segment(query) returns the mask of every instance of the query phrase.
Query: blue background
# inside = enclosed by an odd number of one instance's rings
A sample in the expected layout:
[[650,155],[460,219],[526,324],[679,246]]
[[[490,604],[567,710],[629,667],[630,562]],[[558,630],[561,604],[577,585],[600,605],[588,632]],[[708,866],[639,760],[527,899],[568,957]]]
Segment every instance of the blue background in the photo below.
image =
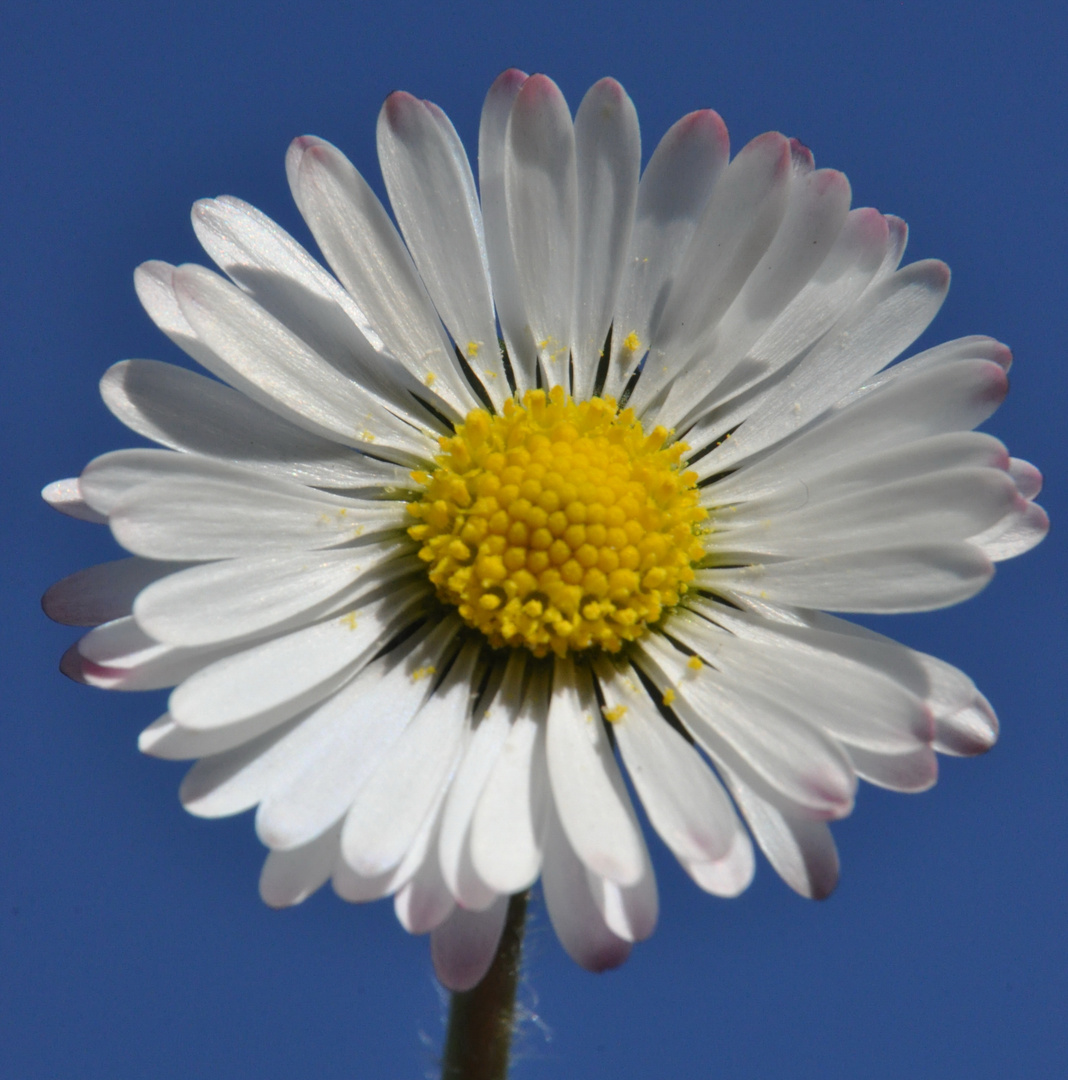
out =
[[146,258],[202,261],[186,212],[197,196],[241,195],[306,239],[286,188],[281,159],[291,136],[313,132],[339,144],[380,190],[373,126],[383,96],[401,87],[444,106],[469,148],[475,145],[480,102],[494,75],[511,64],[553,75],[574,106],[596,77],[616,75],[637,102],[647,155],[672,120],[698,106],[719,109],[737,147],[769,127],[797,136],[852,179],[855,202],[902,215],[913,226],[909,257],[942,256],[955,270],[953,290],[925,343],[982,331],[1010,343],[1016,354],[1012,395],[988,427],[1045,471],[1054,534],[1036,553],[1005,565],[981,597],[956,610],[880,623],[880,628],[969,670],[1000,712],[1003,741],[980,761],[945,761],[939,786],[919,797],[862,789],[855,815],[835,828],[845,870],[839,891],[823,905],[797,899],[762,861],[752,889],[731,903],[703,896],[654,844],[662,895],[661,927],[620,972],[595,978],[566,960],[536,902],[522,999],[531,1014],[520,1033],[516,1078],[619,1077],[1058,1077],[1068,1074],[1065,657],[1065,448],[1067,20],[1063,3],[597,3],[232,3],[198,0],[70,5],[8,2],[0,19],[3,414],[3,711],[0,753],[0,1075],[17,1080],[47,1078],[433,1077],[445,1013],[425,944],[400,930],[388,903],[352,908],[325,890],[297,909],[274,914],[256,896],[261,852],[247,816],[219,823],[194,820],[176,802],[182,766],[139,757],[134,736],[163,709],[163,695],[107,695],[64,681],[55,664],[74,634],[41,616],[37,597],[51,581],[116,553],[106,531],[49,513],[36,495],[46,481],[75,474],[92,455],[135,441],[103,409],[95,384],[108,365],[123,357],[179,357],[138,308],[130,272]]

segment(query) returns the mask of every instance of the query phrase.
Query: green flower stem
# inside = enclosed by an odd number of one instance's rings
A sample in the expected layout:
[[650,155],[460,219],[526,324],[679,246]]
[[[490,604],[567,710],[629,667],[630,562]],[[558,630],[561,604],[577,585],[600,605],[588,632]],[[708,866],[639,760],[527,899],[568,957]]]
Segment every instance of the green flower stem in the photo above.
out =
[[481,982],[472,990],[452,994],[442,1070],[442,1080],[507,1080],[510,1046],[513,1033],[516,989],[521,965],[522,942],[524,933],[528,893],[511,896],[503,933],[495,958]]

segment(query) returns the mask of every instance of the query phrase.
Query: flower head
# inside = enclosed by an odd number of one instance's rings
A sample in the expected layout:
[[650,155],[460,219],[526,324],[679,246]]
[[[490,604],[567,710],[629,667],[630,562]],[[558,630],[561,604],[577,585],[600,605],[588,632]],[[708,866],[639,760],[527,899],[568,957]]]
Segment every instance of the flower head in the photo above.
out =
[[142,265],[135,282],[146,311],[211,377],[152,361],[123,361],[103,377],[104,402],[127,426],[162,447],[109,453],[44,493],[61,510],[107,524],[131,557],[85,570],[53,586],[44,603],[53,618],[94,628],[63,658],[64,672],[90,685],[125,690],[173,687],[167,712],[141,733],[141,749],[158,757],[198,759],[180,789],[189,811],[212,818],[257,807],[256,832],[271,850],[260,883],[267,904],[296,904],[327,881],[353,902],[389,896],[409,932],[431,932],[436,970],[450,988],[473,986],[495,952],[508,897],[541,878],[550,917],[564,948],[586,968],[613,967],[655,927],[658,895],[645,842],[618,762],[622,762],[654,828],[700,888],[727,897],[745,890],[754,870],[753,837],[785,881],[804,896],[827,896],[838,875],[828,822],[850,813],[858,779],[913,792],[935,783],[936,753],[979,754],[996,740],[995,715],[969,678],[950,666],[823,612],[930,610],[968,598],[989,581],[995,561],[1027,551],[1046,533],[1037,471],[976,428],[1006,394],[1009,350],[987,337],[967,337],[898,361],[934,318],[948,287],[948,269],[934,260],[902,266],[905,224],[871,209],[850,209],[850,184],[782,134],[760,135],[730,160],[726,129],[713,111],[693,112],[671,127],[641,174],[638,119],[621,86],[607,78],[588,91],[574,120],[550,79],[509,70],[489,90],[479,138],[479,189],[455,131],[437,106],[394,93],[378,118],[379,158],[400,234],[364,180],[339,151],[317,138],[296,139],[286,161],[294,197],[333,275],[274,223],[237,198],[206,199],[193,209],[196,234],[226,277],[197,266]]

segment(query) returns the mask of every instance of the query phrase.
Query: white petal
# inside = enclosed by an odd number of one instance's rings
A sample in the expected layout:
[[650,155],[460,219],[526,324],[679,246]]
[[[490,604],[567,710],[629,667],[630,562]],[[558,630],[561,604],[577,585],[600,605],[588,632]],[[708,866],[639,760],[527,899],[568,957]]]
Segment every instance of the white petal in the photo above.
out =
[[689,418],[704,411],[699,400],[724,379],[736,381],[735,367],[751,348],[811,279],[831,253],[848,214],[851,192],[846,176],[831,170],[819,170],[800,175],[794,170],[785,216],[771,243],[712,335],[700,344],[698,359],[673,383],[666,402],[657,417],[662,424],[682,428]]
[[915,749],[930,742],[933,735],[933,715],[922,700],[927,683],[920,665],[912,664],[903,672],[883,672],[863,662],[874,649],[856,648],[856,659],[840,648],[840,637],[810,628],[777,627],[765,621],[697,597],[686,605],[702,615],[704,620],[680,611],[665,622],[665,631],[695,648],[718,668],[758,682],[763,693],[800,712],[806,719],[841,741],[877,752],[896,754]]
[[127,360],[111,366],[101,381],[101,394],[110,411],[130,429],[169,448],[217,458],[304,483],[337,488],[389,487],[410,488],[410,470],[368,457],[297,427],[222,383],[172,365],[149,360]]
[[307,346],[311,352],[416,423],[432,422],[432,416],[416,406],[415,397],[428,397],[441,413],[450,408],[382,347],[382,343],[353,299],[292,237],[259,211],[238,199],[228,196],[197,202],[193,209],[193,224],[199,240],[215,261],[255,302]]
[[573,960],[587,970],[599,972],[618,967],[630,954],[632,945],[609,929],[600,910],[592,896],[587,868],[572,849],[553,808],[550,803],[545,844],[545,862],[542,878],[545,901],[553,928],[564,949]]
[[270,907],[281,908],[299,904],[328,881],[337,855],[339,830],[339,825],[303,847],[284,852],[271,852],[266,859],[261,873],[259,885],[261,898]]
[[442,319],[456,343],[482,381],[497,407],[509,393],[497,340],[482,219],[469,162],[453,126],[440,108],[398,91],[388,97],[379,116],[377,133],[379,158],[391,204],[420,275]]
[[[788,472],[777,454],[742,467],[722,481],[709,485],[704,494],[705,505],[710,507],[743,501],[761,500],[770,514],[781,507],[791,511],[819,499],[834,498],[894,482],[951,469],[978,468],[1008,469],[1009,459],[1004,445],[994,437],[980,432],[965,431],[940,434],[869,454],[854,445],[851,453],[841,440],[825,442],[798,439],[799,453],[792,455]],[[812,452],[805,453],[806,444],[810,444]]]
[[537,354],[521,291],[509,223],[505,185],[506,136],[512,106],[528,76],[517,69],[508,69],[497,78],[487,94],[481,116],[479,136],[479,186],[493,294],[502,333],[508,352],[514,377],[520,393],[534,386]]
[[176,723],[191,730],[207,730],[242,722],[254,718],[283,720],[321,700],[346,680],[388,639],[393,628],[406,618],[406,610],[420,600],[423,590],[417,585],[401,593],[377,598],[355,607],[351,612],[255,645],[204,668],[173,691],[168,705]]
[[536,879],[541,868],[546,812],[551,797],[545,752],[545,732],[547,724],[549,684],[548,673],[536,667],[507,738],[488,779],[471,822],[470,857],[478,876],[499,893],[517,893],[530,886]]
[[102,524],[107,523],[107,517],[87,504],[82,496],[78,478],[70,478],[52,482],[43,488],[41,494],[45,502],[54,509],[68,516],[93,523]]
[[720,769],[761,848],[777,872],[789,886],[801,895],[813,899],[824,899],[833,891],[838,881],[839,863],[833,839],[826,823],[807,819],[788,812],[760,794],[733,770]]
[[631,667],[622,672],[604,661],[596,667],[608,711],[617,713],[612,729],[626,768],[654,828],[681,862],[713,862],[724,858],[730,850],[738,827],[736,815],[720,783],[690,744],[664,721]]
[[323,826],[292,846],[312,839],[340,818],[382,753],[401,732],[433,686],[424,673],[427,667],[441,662],[443,651],[450,648],[457,629],[455,621],[448,618],[428,633],[422,632],[371,664],[325,703],[236,749],[199,762],[185,777],[180,794],[187,809],[200,816],[223,816],[244,811],[269,796],[276,797],[293,788],[309,801],[308,814]]
[[42,599],[43,610],[52,620],[72,626],[93,626],[130,615],[135,598],[142,589],[161,578],[184,568],[186,564],[154,561],[134,557],[91,566],[56,582],[47,590]]
[[479,404],[458,367],[452,348],[440,324],[414,264],[386,212],[366,182],[343,154],[324,140],[303,136],[291,145],[287,162],[294,199],[326,258],[383,343],[386,351],[404,363],[410,372],[463,415]]
[[694,576],[699,585],[718,591],[766,597],[773,602],[823,608],[834,611],[892,613],[935,609],[968,599],[983,588],[993,573],[992,563],[979,549],[965,543],[916,547],[891,547],[732,568],[700,570]]
[[871,783],[895,791],[913,793],[928,790],[936,783],[938,774],[937,758],[934,750],[926,746],[918,748],[903,754],[883,754],[847,745],[846,750],[859,777]]
[[[1003,369],[993,361],[965,359],[911,371],[883,383],[879,388],[833,409],[811,427],[779,445],[760,459],[759,467],[765,478],[778,469],[787,476],[795,460],[802,469],[806,462],[820,462],[826,469],[847,464],[861,452],[870,457],[916,440],[945,433],[970,430],[990,416],[1003,400],[1009,386]],[[693,468],[703,479],[721,470],[716,451],[701,458]]]
[[200,669],[232,651],[232,646],[218,647],[178,648],[162,644],[147,636],[136,624],[132,617],[124,617],[98,626],[83,638],[64,655],[59,668],[70,678],[98,688],[129,691],[159,689],[176,685]]
[[431,932],[431,953],[437,977],[446,988],[454,992],[462,992],[474,988],[488,971],[495,955],[503,931],[509,903],[509,897],[501,896],[490,908],[481,912],[470,912],[458,907],[445,922]]
[[267,729],[252,722],[202,731],[192,731],[177,725],[168,711],[139,733],[138,748],[144,754],[166,760],[187,760],[212,756],[235,748],[259,736]]
[[320,436],[351,446],[361,447],[400,461],[421,461],[433,450],[426,435],[382,406],[381,402],[350,376],[339,371],[239,289],[205,268],[188,265],[175,269],[173,276],[175,294],[183,314],[200,339],[222,358],[226,367],[212,372],[275,413]]
[[840,818],[850,813],[857,784],[851,766],[837,743],[805,721],[801,714],[763,693],[759,683],[705,666],[691,667],[687,658],[658,633],[643,638],[636,660],[662,691],[671,688],[676,696],[671,707],[718,767],[738,759],[764,783],[814,818]]
[[[391,541],[351,548],[310,553],[276,554],[200,565],[169,576],[144,589],[133,606],[138,623],[159,640],[177,645],[206,644],[306,623],[337,603],[342,591],[351,598],[392,578],[383,564],[396,557],[397,544]],[[398,575],[409,570],[407,562],[398,562]]]
[[196,816],[206,818],[224,817],[247,811],[261,799],[285,764],[285,754],[295,733],[300,733],[306,715],[301,715],[233,748],[201,759],[185,775],[179,789],[179,797],[185,809]]
[[719,861],[700,863],[684,863],[683,867],[698,886],[711,894],[729,898],[736,897],[748,887],[752,880],[755,870],[755,858],[752,844],[746,831],[739,822],[730,851]]
[[663,137],[640,179],[633,229],[613,324],[613,358],[606,377],[604,392],[618,399],[628,380],[648,348],[650,324],[658,317],[674,276],[729,155],[729,141],[725,124],[712,109],[690,113],[674,124]]
[[723,316],[768,248],[785,214],[791,173],[790,143],[780,134],[769,133],[751,141],[728,166],[711,197],[675,277],[659,317],[651,329],[651,351],[631,402],[639,412],[644,411],[661,388],[677,374],[679,365],[689,360],[696,346]]
[[547,730],[546,752],[553,795],[564,830],[578,856],[593,872],[624,886],[636,884],[642,876],[646,854],[640,830],[607,737],[587,669],[575,665],[570,658],[556,658]]
[[981,549],[988,558],[995,562],[1018,556],[1035,547],[1046,535],[1049,529],[1049,518],[1043,508],[1029,501],[1025,506],[1014,511],[981,533],[970,538],[970,542]]
[[[394,908],[397,919],[410,934],[423,934],[434,930],[447,920],[456,908],[454,898],[442,875],[436,844],[432,845],[417,872],[395,893]],[[490,904],[483,904],[483,909]]]
[[482,716],[466,748],[450,787],[443,811],[439,847],[441,870],[452,894],[465,908],[478,910],[486,907],[500,890],[489,887],[476,870],[470,852],[470,835],[473,817],[488,779],[509,736],[513,719],[520,706],[525,672],[523,650],[512,651],[505,671],[491,703]]
[[197,337],[197,333],[183,312],[176,296],[174,278],[176,267],[158,260],[152,260],[138,266],[134,274],[135,289],[144,309],[153,321],[170,339],[208,371],[230,382],[231,367],[213,350]]
[[1032,464],[1021,459],[1010,458],[1009,471],[1021,495],[1028,500],[1033,500],[1041,492],[1043,479],[1039,470]]
[[958,756],[972,756],[984,753],[992,747],[998,738],[999,726],[995,712],[983,695],[976,690],[972,703],[957,710],[936,717],[936,734],[933,748],[940,753]]
[[521,298],[548,387],[558,385],[569,388],[572,307],[576,266],[577,205],[578,201],[574,130],[567,105],[557,85],[544,75],[536,75],[523,82],[512,108],[507,128],[504,175],[508,220]]
[[708,455],[709,464],[720,470],[796,431],[905,350],[927,327],[941,306],[949,286],[949,272],[943,263],[930,260],[914,263],[868,291],[801,361],[789,376],[751,404],[752,413],[732,437]]
[[[712,514],[717,557],[724,562],[751,561],[750,556],[805,557],[900,545],[946,544],[965,540],[986,529],[1010,513],[1021,512],[1028,504],[1020,497],[1010,477],[1001,470],[989,468],[951,469],[880,485],[874,483],[837,497],[825,489],[810,489],[811,498],[800,510],[770,510],[762,499]],[[745,560],[732,558],[729,552],[745,552]]]
[[646,939],[655,931],[658,915],[658,896],[655,875],[650,864],[646,873],[634,886],[622,887],[606,879],[587,871],[591,893],[610,931],[626,941],[635,943]]
[[634,216],[640,169],[640,134],[636,110],[621,86],[614,79],[602,79],[587,92],[576,115],[575,130],[578,191],[578,242],[572,335],[575,397],[585,399],[592,395],[600,357],[612,319],[629,245]]
[[912,692],[921,696],[934,715],[935,727],[934,749],[941,753],[968,756],[986,752],[998,739],[998,723],[992,708],[967,675],[944,661],[906,647],[866,628],[822,612],[790,610],[760,602],[762,617],[787,624],[789,633],[811,638],[818,647],[858,661],[886,674]]
[[169,451],[118,451],[92,462],[84,474],[86,491],[99,507],[106,505],[114,537],[127,549],[148,558],[164,560],[205,560],[324,548],[404,527],[407,522],[404,507],[400,502],[356,500],[336,496],[215,462]]
[[386,752],[375,770],[357,793],[345,821],[341,843],[343,857],[358,873],[369,876],[384,872],[403,859],[433,803],[451,777],[468,736],[467,723],[471,712],[473,692],[472,678],[478,656],[478,645],[470,644],[463,650],[444,680],[394,744]]

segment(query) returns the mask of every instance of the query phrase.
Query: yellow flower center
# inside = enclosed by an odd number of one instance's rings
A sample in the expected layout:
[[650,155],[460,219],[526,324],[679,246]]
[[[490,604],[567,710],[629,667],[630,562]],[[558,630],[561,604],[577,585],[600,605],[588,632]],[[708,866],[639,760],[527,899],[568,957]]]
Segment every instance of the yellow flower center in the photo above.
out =
[[479,409],[471,412],[452,438],[442,438],[436,470],[412,474],[425,491],[407,510],[420,522],[409,529],[441,599],[456,606],[466,623],[482,631],[493,646],[527,647],[537,656],[596,647],[615,653],[680,600],[693,576],[692,564],[705,554],[697,532],[707,513],[700,505],[695,473],[679,470],[684,444],[665,445],[670,432],[659,426],[647,435],[630,409],[619,412],[612,398],[596,398],[577,404],[560,389],[527,391],[521,403],[509,399],[497,417]]

